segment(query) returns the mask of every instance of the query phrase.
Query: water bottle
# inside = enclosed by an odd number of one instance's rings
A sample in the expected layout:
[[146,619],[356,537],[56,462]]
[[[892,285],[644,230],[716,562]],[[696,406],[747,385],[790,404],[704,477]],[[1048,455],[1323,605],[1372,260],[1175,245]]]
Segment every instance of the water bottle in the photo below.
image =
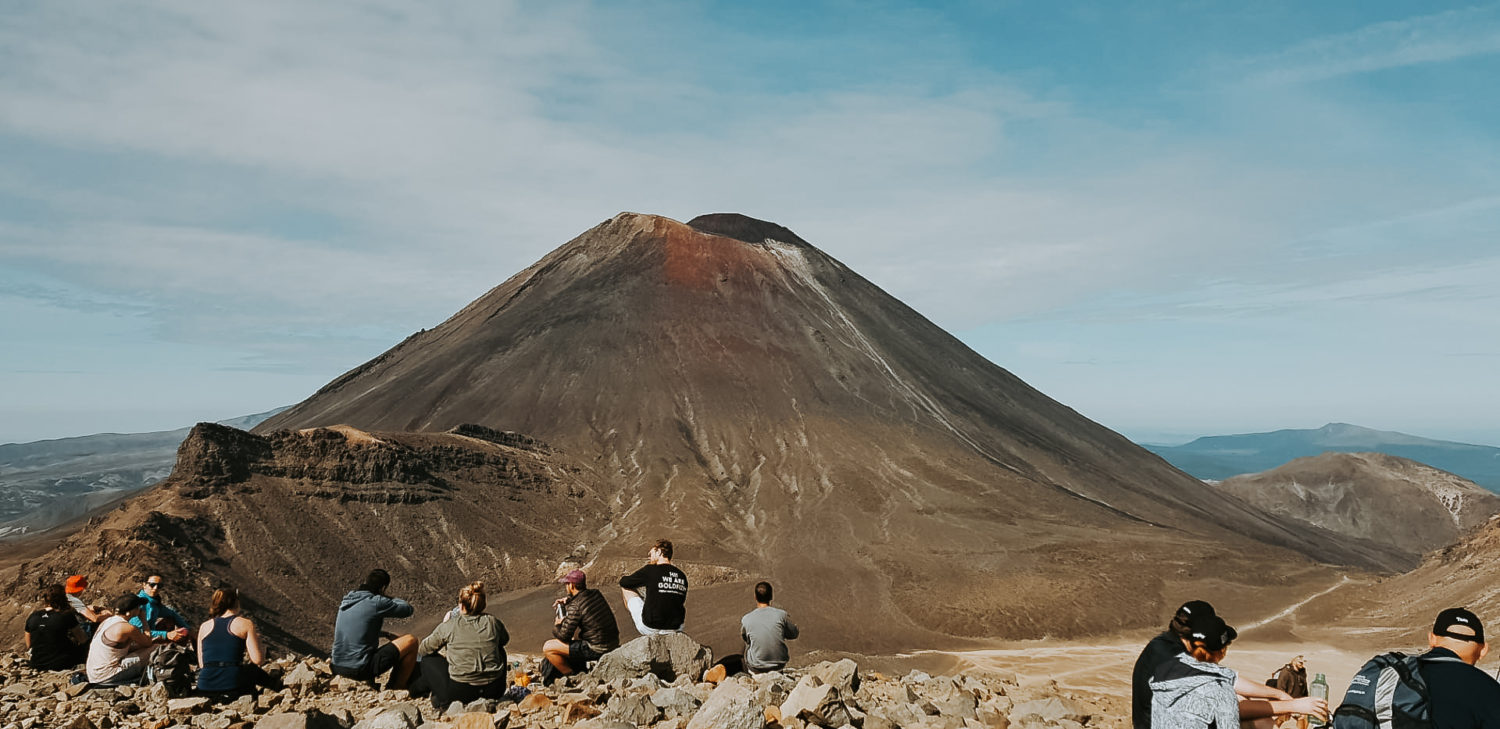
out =
[[[1324,674],[1317,673],[1314,680],[1309,686],[1309,697],[1324,699],[1325,703],[1329,696],[1329,688]],[[1327,723],[1315,716],[1309,716],[1309,722],[1311,726],[1325,726]]]

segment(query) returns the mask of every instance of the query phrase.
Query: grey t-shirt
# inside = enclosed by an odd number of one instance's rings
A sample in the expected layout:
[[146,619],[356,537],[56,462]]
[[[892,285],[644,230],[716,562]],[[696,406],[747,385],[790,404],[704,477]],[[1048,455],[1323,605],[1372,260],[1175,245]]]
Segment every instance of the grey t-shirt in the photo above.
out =
[[745,668],[760,672],[778,670],[784,667],[789,657],[785,641],[797,638],[799,634],[798,628],[789,619],[785,610],[769,606],[756,608],[742,617],[742,637],[747,645],[744,658]]

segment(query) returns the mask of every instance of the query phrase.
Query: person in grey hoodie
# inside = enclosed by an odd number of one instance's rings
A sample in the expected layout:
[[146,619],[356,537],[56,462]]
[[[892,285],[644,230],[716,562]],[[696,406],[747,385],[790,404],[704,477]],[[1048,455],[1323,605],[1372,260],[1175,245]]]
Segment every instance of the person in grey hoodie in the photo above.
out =
[[1193,616],[1188,626],[1189,632],[1183,637],[1188,646],[1188,651],[1160,664],[1149,683],[1151,691],[1151,729],[1235,729],[1240,726],[1239,702],[1234,690],[1236,675],[1234,671],[1220,665],[1237,633],[1219,616],[1205,613]]
[[[383,594],[390,581],[390,575],[383,569],[376,568],[369,573],[364,583],[343,597],[336,619],[330,665],[334,674],[372,683],[387,670],[391,672],[386,689],[405,689],[415,665],[417,656],[417,639],[411,634],[396,636],[383,631],[384,618],[408,618],[415,612],[409,602]],[[381,637],[390,639],[385,645],[378,645]]]

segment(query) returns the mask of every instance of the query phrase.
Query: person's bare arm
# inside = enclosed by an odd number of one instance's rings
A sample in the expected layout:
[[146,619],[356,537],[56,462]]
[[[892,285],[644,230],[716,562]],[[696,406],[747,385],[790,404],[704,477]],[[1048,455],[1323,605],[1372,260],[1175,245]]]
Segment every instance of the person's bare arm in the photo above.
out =
[[1245,721],[1273,716],[1282,716],[1290,714],[1306,714],[1316,716],[1326,720],[1328,716],[1327,701],[1319,698],[1305,697],[1300,699],[1278,700],[1248,699],[1239,701],[1240,719]]
[[1244,699],[1260,699],[1276,701],[1290,700],[1292,697],[1284,691],[1255,681],[1245,679],[1242,675],[1237,674],[1235,679],[1234,690],[1237,695]]
[[31,638],[31,634],[29,631],[24,633],[24,641],[25,647],[28,652],[30,651],[32,642]]
[[204,667],[204,658],[203,641],[207,635],[211,633],[212,629],[213,621],[209,620],[200,626],[196,640],[196,650],[198,658],[198,666],[201,671]]
[[251,663],[258,666],[263,664],[265,656],[259,638],[258,630],[253,622],[248,619],[242,619],[247,625],[246,633],[244,637],[246,645],[246,653]]

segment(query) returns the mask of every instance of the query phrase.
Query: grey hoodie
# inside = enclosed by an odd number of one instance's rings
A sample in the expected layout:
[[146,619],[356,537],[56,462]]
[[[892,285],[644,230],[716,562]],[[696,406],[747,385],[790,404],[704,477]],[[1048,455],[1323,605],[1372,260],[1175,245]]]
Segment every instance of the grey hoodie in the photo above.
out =
[[1184,653],[1159,665],[1149,685],[1152,693],[1151,729],[1238,729],[1240,722],[1237,698],[1233,688],[1236,675],[1234,671],[1219,665],[1196,660],[1189,654]]
[[414,608],[404,600],[370,592],[364,589],[357,589],[344,596],[336,618],[334,640],[331,655],[331,664],[351,669],[359,669],[364,667],[377,647],[384,618],[403,618],[413,616]]

